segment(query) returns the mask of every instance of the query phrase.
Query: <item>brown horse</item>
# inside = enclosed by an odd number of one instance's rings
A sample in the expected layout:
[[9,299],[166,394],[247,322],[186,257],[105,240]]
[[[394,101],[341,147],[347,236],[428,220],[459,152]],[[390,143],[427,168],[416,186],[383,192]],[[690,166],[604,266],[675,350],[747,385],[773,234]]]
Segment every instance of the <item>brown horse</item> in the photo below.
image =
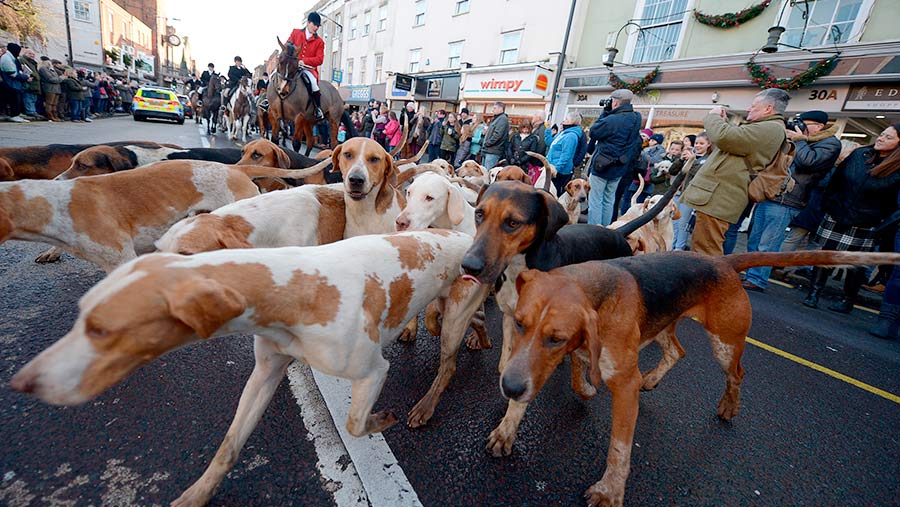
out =
[[[293,120],[294,124],[293,148],[298,152],[301,141],[305,137],[307,147],[305,154],[309,156],[313,143],[312,126],[316,124],[314,106],[305,85],[300,76],[297,49],[292,43],[284,44],[277,38],[281,50],[278,61],[277,70],[266,93],[269,104],[268,116],[271,127],[273,141],[278,139],[280,129],[284,128],[288,120]],[[330,82],[320,80],[321,98],[321,108],[331,127],[331,147],[337,146],[337,137],[339,122],[343,122],[349,133],[354,131],[352,124],[344,111],[344,103],[337,90]]]
[[202,98],[198,90],[190,90],[189,96],[190,102],[193,110],[193,114],[195,121],[195,123],[200,124],[201,122],[201,100]]

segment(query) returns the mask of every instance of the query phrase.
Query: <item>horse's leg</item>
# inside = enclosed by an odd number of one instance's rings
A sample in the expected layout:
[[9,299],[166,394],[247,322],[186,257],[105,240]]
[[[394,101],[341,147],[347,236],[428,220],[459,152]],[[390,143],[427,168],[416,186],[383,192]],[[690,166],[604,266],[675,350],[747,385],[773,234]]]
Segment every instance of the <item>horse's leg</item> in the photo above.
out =
[[[307,123],[302,114],[297,114],[294,119],[294,129],[292,139],[292,146],[295,152],[300,152],[302,143],[307,130]],[[309,139],[308,136],[305,140],[309,147]]]
[[337,136],[339,128],[340,122],[340,117],[336,120],[332,119],[330,123],[331,128],[330,129],[331,132],[329,149],[335,149],[337,146]]

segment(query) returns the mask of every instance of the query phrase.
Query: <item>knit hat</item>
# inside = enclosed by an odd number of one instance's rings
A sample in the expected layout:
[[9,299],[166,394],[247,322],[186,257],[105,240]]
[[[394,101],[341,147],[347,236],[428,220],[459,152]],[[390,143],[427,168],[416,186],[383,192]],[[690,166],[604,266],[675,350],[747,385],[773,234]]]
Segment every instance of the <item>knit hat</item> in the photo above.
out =
[[40,59],[42,61],[50,61],[50,58],[46,56],[41,56]]
[[658,143],[656,144],[661,144],[664,142],[664,138],[663,134],[658,134],[658,133],[651,136],[650,135],[650,139],[655,141]]
[[800,120],[807,120],[811,121],[825,125],[828,121],[828,115],[824,111],[816,110],[811,111],[807,111],[799,115]]
[[652,129],[646,128],[640,131],[641,134],[645,135],[648,139],[652,136],[654,135],[654,133]]

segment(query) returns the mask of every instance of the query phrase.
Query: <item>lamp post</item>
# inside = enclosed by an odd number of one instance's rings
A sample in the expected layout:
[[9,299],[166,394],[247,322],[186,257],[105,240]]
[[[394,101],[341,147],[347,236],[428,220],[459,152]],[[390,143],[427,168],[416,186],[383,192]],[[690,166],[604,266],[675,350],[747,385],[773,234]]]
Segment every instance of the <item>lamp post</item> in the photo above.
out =
[[556,74],[554,78],[554,82],[551,99],[550,110],[550,116],[552,117],[556,101],[557,93],[565,60],[566,51],[577,0],[572,0],[562,47],[557,63]]
[[68,4],[68,0],[63,0],[64,8],[64,16],[65,20],[67,41],[68,51],[68,63],[70,67],[74,67],[73,50],[71,33],[69,11]]

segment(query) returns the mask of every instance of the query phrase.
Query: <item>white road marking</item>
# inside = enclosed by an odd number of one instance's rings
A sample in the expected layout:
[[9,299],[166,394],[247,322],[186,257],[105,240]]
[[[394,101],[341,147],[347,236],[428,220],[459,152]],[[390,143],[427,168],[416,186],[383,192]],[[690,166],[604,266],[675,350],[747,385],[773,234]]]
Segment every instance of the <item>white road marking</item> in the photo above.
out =
[[210,148],[210,144],[208,138],[207,140],[205,129],[203,126],[202,121],[198,126],[198,131],[200,135],[200,141],[203,148]]
[[[349,381],[330,376],[311,369],[313,378],[332,418],[332,424],[328,431],[336,430],[355,467],[355,471],[361,481],[370,504],[375,507],[387,506],[394,507],[421,507],[422,505],[417,495],[383,436],[379,433],[360,438],[350,435],[345,425],[349,413],[351,390]],[[287,373],[296,396],[298,391],[293,386],[297,380],[297,370],[292,366]],[[297,396],[303,410],[316,406]],[[308,386],[303,392],[312,392],[312,386]],[[345,505],[337,501],[339,507]]]
[[295,362],[289,366],[287,375],[291,390],[300,407],[304,425],[308,432],[308,437],[313,443],[319,460],[316,467],[322,477],[324,489],[332,495],[337,506],[342,507],[356,506],[365,507],[369,506],[368,497],[355,467],[335,427],[331,416],[315,382],[312,371],[308,365]]

